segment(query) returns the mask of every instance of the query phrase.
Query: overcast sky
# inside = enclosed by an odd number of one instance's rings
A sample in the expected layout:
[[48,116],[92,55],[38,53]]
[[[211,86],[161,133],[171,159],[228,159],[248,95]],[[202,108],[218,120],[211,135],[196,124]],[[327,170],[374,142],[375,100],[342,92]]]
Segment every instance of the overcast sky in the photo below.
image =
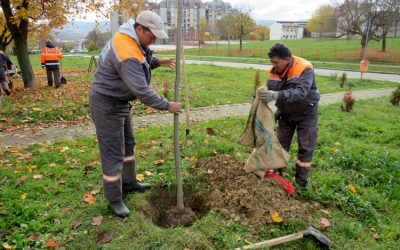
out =
[[[332,1],[342,2],[344,0],[224,0],[224,2],[232,3],[231,4],[233,8],[241,7],[250,8],[252,14],[254,18],[267,20],[286,21],[308,20],[312,15],[319,7],[323,5],[328,4],[332,5]],[[104,17],[97,18],[93,15],[86,15],[86,20],[89,21],[99,20],[104,20]],[[211,0],[203,0],[203,2],[207,2]],[[163,0],[156,0],[157,2],[161,2]]]
[[257,19],[264,19],[284,21],[305,20],[309,19],[315,11],[317,9],[321,6],[327,4],[333,5],[331,0],[225,0],[225,2],[231,3],[232,7],[238,7],[242,6],[251,8],[253,17]]

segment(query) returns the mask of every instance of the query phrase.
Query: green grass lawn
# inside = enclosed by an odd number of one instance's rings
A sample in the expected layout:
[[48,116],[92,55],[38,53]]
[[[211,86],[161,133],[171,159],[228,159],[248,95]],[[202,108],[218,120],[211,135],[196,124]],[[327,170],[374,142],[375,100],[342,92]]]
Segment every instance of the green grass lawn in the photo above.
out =
[[[186,58],[188,60],[211,61],[223,61],[234,62],[253,63],[266,64],[270,64],[270,59],[260,58],[236,57],[228,57],[224,56],[220,57],[214,56],[205,56],[187,55]],[[360,67],[358,63],[357,64],[342,62],[335,63],[316,61],[311,61],[314,67],[316,68],[337,69],[342,70],[359,71]],[[400,66],[393,65],[389,65],[393,67],[388,67],[384,65],[376,65],[370,64],[368,68],[368,72],[374,72],[391,73],[400,74]],[[174,57],[174,55],[170,54],[161,54],[161,57]]]
[[[68,249],[181,249],[228,249],[300,231],[309,225],[300,221],[285,221],[279,225],[266,225],[259,228],[253,228],[230,221],[225,221],[219,214],[210,213],[198,220],[189,228],[162,229],[152,224],[140,212],[146,194],[128,195],[125,200],[133,213],[129,218],[124,220],[113,217],[106,207],[106,201],[103,197],[101,174],[96,140],[92,137],[72,141],[35,145],[25,149],[13,148],[0,152],[0,243],[14,246],[18,249],[25,248],[41,249],[50,238]],[[400,249],[400,135],[398,125],[400,110],[389,103],[388,97],[356,102],[353,114],[340,112],[339,105],[323,106],[320,110],[319,138],[315,155],[316,167],[312,173],[309,187],[299,192],[299,200],[320,203],[322,209],[329,211],[328,218],[332,226],[322,231],[342,249]],[[203,177],[190,174],[193,156],[199,159],[217,154],[230,154],[243,161],[247,159],[246,149],[235,142],[246,124],[246,117],[200,122],[191,128],[192,146],[182,146],[182,162],[185,187],[203,186],[207,183]],[[137,149],[138,173],[145,175],[145,180],[156,187],[174,189],[175,180],[172,135],[172,126],[137,129]],[[309,237],[273,249],[321,249]],[[114,231],[113,241],[104,245],[96,242],[98,233]],[[84,194],[92,191],[97,201],[91,205],[83,201]],[[104,219],[100,226],[92,226],[92,218],[102,215]],[[293,161],[287,171],[291,179],[294,174]],[[216,134],[209,136],[206,130],[209,126]],[[154,161],[163,158],[165,163],[157,166]],[[72,224],[79,220],[81,225],[73,229]],[[291,160],[295,155],[296,145],[291,151]],[[354,194],[349,188],[349,183],[355,187]],[[182,141],[184,136],[184,126],[181,130]],[[150,171],[153,175],[147,176],[144,171]],[[374,239],[374,234],[379,234],[379,239]],[[313,214],[314,218],[319,218],[320,214]]]
[[[291,49],[293,54],[299,56],[303,57],[313,62],[314,66],[319,67],[359,71],[359,65],[335,64],[330,64],[329,62],[343,62],[359,63],[359,55],[360,43],[359,39],[353,39],[349,40],[341,39],[299,39],[301,40],[267,41],[244,41],[243,52],[239,53],[239,44],[231,45],[231,51],[228,55],[228,45],[207,45],[199,49],[187,49],[186,54],[188,59],[201,60],[213,60],[249,62],[258,63],[270,63],[267,59],[267,52],[272,45],[277,42],[283,42]],[[387,41],[387,52],[380,52],[381,42],[374,41],[370,41],[368,45],[368,58],[370,61],[369,71],[400,73],[400,64],[400,38],[389,38]],[[87,70],[91,58],[72,56],[65,56],[63,60],[63,65],[64,69],[78,69]],[[30,55],[32,66],[35,69],[40,69],[40,54]],[[170,55],[175,51],[165,51],[157,53],[161,56]],[[399,66],[399,67],[386,67],[373,64],[385,64]],[[98,56],[99,51],[94,51],[88,54]],[[12,61],[17,62],[16,57],[12,56]]]
[[[0,111],[0,126],[3,127],[47,121],[58,121],[62,120],[73,121],[88,115],[88,94],[91,84],[92,74],[80,73],[80,76],[68,76],[68,84],[57,90],[47,87],[45,78],[38,79],[40,87],[24,91],[20,82],[18,91],[11,97],[3,97],[3,107]],[[255,69],[240,69],[207,65],[188,65],[188,77],[190,92],[190,106],[193,108],[206,106],[250,102],[254,89]],[[374,81],[363,79],[348,79],[346,88],[339,88],[339,75],[333,75],[328,77],[322,76],[317,76],[317,85],[322,94],[346,91],[347,86],[351,86],[354,91],[368,89],[394,88],[399,84],[387,81]],[[168,99],[173,100],[173,88],[175,80],[175,71],[167,68],[159,68],[153,72],[153,86],[161,95],[164,81],[169,81],[169,90]],[[135,114],[143,114],[147,108],[143,105],[136,101],[135,108]],[[267,80],[267,71],[262,71],[260,75],[261,84]],[[184,103],[184,89],[182,84],[181,99]]]
[[[307,59],[313,61],[321,61],[334,62],[338,61],[347,62],[359,62],[360,48],[361,48],[359,39],[353,39],[349,40],[341,39],[301,39],[297,40],[289,40],[279,41],[275,40],[259,41],[244,41],[242,53],[239,50],[239,45],[237,44],[231,45],[230,53],[228,53],[228,45],[207,45],[200,48],[186,49],[186,55],[211,56],[223,56],[246,57],[251,57],[257,59],[263,59],[267,57],[267,53],[272,45],[278,42],[281,42],[287,45],[291,50],[293,54]],[[370,41],[368,45],[367,59],[368,59],[373,63],[386,63],[396,65],[398,65],[400,58],[400,38],[391,38],[387,40],[387,52],[380,52],[381,45],[380,42],[374,41]]]
[[[91,57],[84,57],[75,55],[73,56],[65,56],[64,54],[64,58],[62,60],[62,66],[65,71],[72,70],[80,70],[87,71],[89,66],[90,61]],[[35,70],[41,70],[40,55],[41,54],[30,54],[29,56],[32,67]],[[13,62],[18,65],[18,61],[16,56],[12,55],[10,57]],[[45,72],[44,69],[43,72]]]

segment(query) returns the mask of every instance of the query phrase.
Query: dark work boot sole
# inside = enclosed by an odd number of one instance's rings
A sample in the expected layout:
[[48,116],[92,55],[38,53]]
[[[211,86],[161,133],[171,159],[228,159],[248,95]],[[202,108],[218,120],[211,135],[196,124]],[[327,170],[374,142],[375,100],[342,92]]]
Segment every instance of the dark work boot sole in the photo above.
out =
[[132,184],[126,184],[122,186],[123,194],[126,194],[134,192],[138,192],[142,193],[150,189],[150,185],[147,183],[134,183]]
[[10,96],[11,94],[10,90],[8,89],[4,89],[5,92],[7,96]]

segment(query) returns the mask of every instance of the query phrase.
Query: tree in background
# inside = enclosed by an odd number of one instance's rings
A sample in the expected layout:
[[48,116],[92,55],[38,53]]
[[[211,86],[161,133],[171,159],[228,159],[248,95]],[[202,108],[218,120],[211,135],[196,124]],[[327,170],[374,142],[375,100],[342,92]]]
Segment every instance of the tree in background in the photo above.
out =
[[[93,0],[89,1],[75,0],[0,0],[1,7],[3,11],[4,17],[14,43],[19,65],[22,72],[24,87],[28,88],[36,85],[32,68],[28,54],[28,34],[31,32],[36,32],[46,37],[50,30],[54,28],[59,27],[67,22],[67,17],[81,17],[86,13],[93,12],[107,16],[113,10],[109,9],[105,14],[100,10],[110,1],[104,0]],[[124,8],[124,11],[134,12],[138,3],[144,1],[140,0],[132,2],[129,0],[120,0],[115,9]],[[131,3],[130,8],[126,6]]]
[[61,50],[64,52],[72,51],[70,50],[74,49],[77,45],[77,42],[75,41],[63,41],[59,43],[58,47],[63,49]]
[[103,34],[97,26],[96,28],[89,32],[85,40],[85,44],[90,51],[97,50],[103,47],[111,37],[111,33],[109,32],[104,32]]
[[206,40],[206,35],[209,31],[209,27],[207,22],[205,18],[203,17],[201,17],[199,21],[198,36],[199,45],[200,44],[204,44],[205,38]]
[[269,40],[270,34],[270,30],[267,26],[263,25],[256,25],[254,31],[255,32],[253,32],[257,39],[262,41],[267,40]]
[[222,16],[220,20],[217,20],[216,26],[221,39],[224,40],[228,40],[231,30],[230,22],[230,18],[229,14],[226,14]]
[[[341,32],[339,36],[361,36],[361,49],[360,58],[363,59],[365,54],[365,49],[369,40],[374,40],[378,41],[384,37],[386,37],[389,28],[387,27],[393,25],[392,19],[386,17],[391,10],[390,9],[396,10],[395,13],[398,13],[399,5],[398,0],[345,0],[342,4],[335,2],[338,21],[338,27]],[[386,42],[385,47],[386,49]]]
[[240,51],[242,51],[242,41],[245,36],[249,34],[253,31],[255,27],[255,23],[251,16],[251,10],[246,8],[240,8],[235,10],[234,10],[232,22],[233,30],[233,34],[234,34],[239,38],[240,42]]
[[398,0],[378,0],[377,3],[377,7],[380,11],[381,13],[377,19],[376,22],[376,26],[378,27],[378,31],[380,34],[380,39],[382,39],[382,45],[381,49],[382,51],[386,51],[386,43],[387,35],[396,28],[397,22],[400,18],[400,1]]
[[319,33],[319,37],[323,37],[324,35],[322,34],[327,33],[334,34],[333,36],[335,36],[336,29],[336,25],[335,8],[329,5],[324,5],[320,7],[319,7],[313,15],[312,17],[307,24],[307,29],[311,32]]

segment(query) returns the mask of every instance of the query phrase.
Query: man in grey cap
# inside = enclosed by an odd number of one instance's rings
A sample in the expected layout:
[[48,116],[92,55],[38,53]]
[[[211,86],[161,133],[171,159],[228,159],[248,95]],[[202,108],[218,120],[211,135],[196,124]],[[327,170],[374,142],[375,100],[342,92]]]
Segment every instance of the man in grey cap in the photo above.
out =
[[148,11],[144,11],[137,16],[136,22],[132,20],[121,26],[119,30],[103,49],[99,58],[99,63],[94,76],[92,88],[89,97],[89,104],[96,131],[100,153],[102,167],[105,196],[109,203],[109,207],[114,214],[121,217],[127,217],[130,211],[122,201],[122,195],[131,192],[145,192],[150,186],[145,183],[136,183],[136,167],[134,153],[134,148],[136,143],[131,122],[131,101],[138,99],[146,105],[159,110],[166,110],[171,113],[180,113],[181,103],[171,102],[161,97],[149,87],[151,80],[151,70],[160,66],[175,67],[175,59],[166,58],[162,59],[153,57],[153,53],[148,46],[155,43],[157,38],[167,38],[161,18],[155,13]]

